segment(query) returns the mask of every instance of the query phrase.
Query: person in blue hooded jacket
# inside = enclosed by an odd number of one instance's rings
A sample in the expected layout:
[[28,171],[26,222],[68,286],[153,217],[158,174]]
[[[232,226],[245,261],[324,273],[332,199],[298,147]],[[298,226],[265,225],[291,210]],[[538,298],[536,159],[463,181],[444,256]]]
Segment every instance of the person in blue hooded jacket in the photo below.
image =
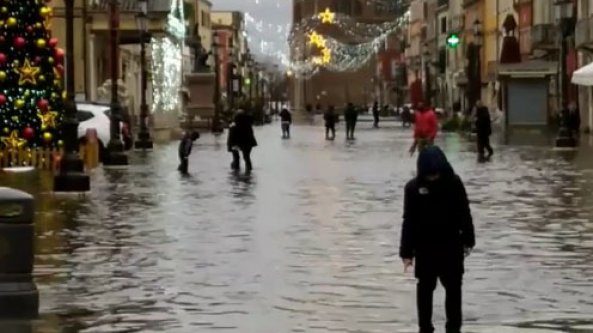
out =
[[429,146],[420,152],[417,162],[417,176],[405,185],[403,222],[401,232],[400,255],[404,264],[404,270],[414,266],[417,280],[417,305],[420,333],[431,333],[435,331],[432,324],[433,292],[439,279],[446,291],[446,299],[445,303],[447,319],[446,333],[460,333],[462,322],[462,279],[464,272],[464,261],[475,245],[474,228],[469,203],[464,185],[461,179],[454,171],[442,150],[437,146]]

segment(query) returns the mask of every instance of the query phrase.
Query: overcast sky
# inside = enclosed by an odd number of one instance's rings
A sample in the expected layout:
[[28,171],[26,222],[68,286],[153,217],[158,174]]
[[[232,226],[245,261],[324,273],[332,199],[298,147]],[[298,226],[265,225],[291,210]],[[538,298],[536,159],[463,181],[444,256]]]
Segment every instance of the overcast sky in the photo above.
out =
[[287,51],[286,33],[290,26],[291,14],[292,9],[290,0],[211,0],[214,10],[238,10],[246,13],[246,24],[250,39],[250,48],[256,53],[278,56],[280,54],[286,55]]

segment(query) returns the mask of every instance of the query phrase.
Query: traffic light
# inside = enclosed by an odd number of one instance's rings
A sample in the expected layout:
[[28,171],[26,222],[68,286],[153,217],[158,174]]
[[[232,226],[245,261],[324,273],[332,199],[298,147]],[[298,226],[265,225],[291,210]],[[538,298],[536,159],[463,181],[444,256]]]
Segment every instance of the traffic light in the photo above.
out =
[[455,48],[459,45],[460,41],[460,40],[459,36],[455,33],[451,33],[453,34],[449,34],[446,40],[447,46],[450,48]]

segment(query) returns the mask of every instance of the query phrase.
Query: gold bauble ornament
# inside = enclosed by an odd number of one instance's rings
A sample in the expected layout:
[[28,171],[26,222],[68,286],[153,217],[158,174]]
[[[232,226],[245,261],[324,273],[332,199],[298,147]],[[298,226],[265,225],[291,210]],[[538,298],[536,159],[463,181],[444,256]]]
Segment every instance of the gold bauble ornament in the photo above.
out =
[[42,129],[43,131],[47,129],[47,127],[44,123],[41,127],[41,131]]
[[54,62],[54,58],[53,57],[49,57],[47,60],[49,64],[53,64]]
[[25,101],[21,99],[16,99],[18,100],[15,100],[14,104],[15,108],[20,109],[24,107],[25,105]]
[[43,137],[44,141],[49,142],[51,142],[53,137],[53,135],[49,132],[45,132],[43,135]]
[[44,82],[46,81],[46,77],[44,75],[40,75],[38,78],[38,79],[40,82]]
[[58,144],[59,147],[62,147],[64,145],[64,141],[62,140],[58,140],[57,144]]
[[3,129],[4,133],[9,133],[10,131],[11,130],[7,127],[6,127]]
[[67,101],[68,99],[67,91],[63,91],[62,96],[63,101]]
[[48,7],[45,6],[40,8],[40,14],[42,17],[46,17],[50,15],[51,11],[52,10]]
[[13,17],[11,17],[6,20],[6,25],[9,27],[15,27],[17,24],[17,19]]
[[38,38],[36,42],[36,46],[39,48],[44,48],[47,44],[45,39],[41,38]]
[[36,22],[38,23],[35,23],[35,28],[37,29],[41,29],[43,26],[44,25],[40,22]]
[[4,71],[0,71],[0,81],[4,81],[6,78],[7,77],[7,73]]
[[25,98],[26,97],[29,97],[31,95],[31,91],[30,90],[26,90],[24,93]]
[[3,5],[0,9],[1,14],[2,13],[6,13],[8,12],[8,8],[4,6]]

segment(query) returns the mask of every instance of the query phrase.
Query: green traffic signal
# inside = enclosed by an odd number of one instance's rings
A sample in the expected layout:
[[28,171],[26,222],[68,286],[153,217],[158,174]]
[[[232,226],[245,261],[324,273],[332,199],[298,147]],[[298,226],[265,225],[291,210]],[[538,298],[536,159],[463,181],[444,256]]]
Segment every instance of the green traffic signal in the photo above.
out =
[[448,36],[446,40],[447,46],[450,48],[455,48],[459,45],[460,41],[460,39],[458,35],[454,33]]

